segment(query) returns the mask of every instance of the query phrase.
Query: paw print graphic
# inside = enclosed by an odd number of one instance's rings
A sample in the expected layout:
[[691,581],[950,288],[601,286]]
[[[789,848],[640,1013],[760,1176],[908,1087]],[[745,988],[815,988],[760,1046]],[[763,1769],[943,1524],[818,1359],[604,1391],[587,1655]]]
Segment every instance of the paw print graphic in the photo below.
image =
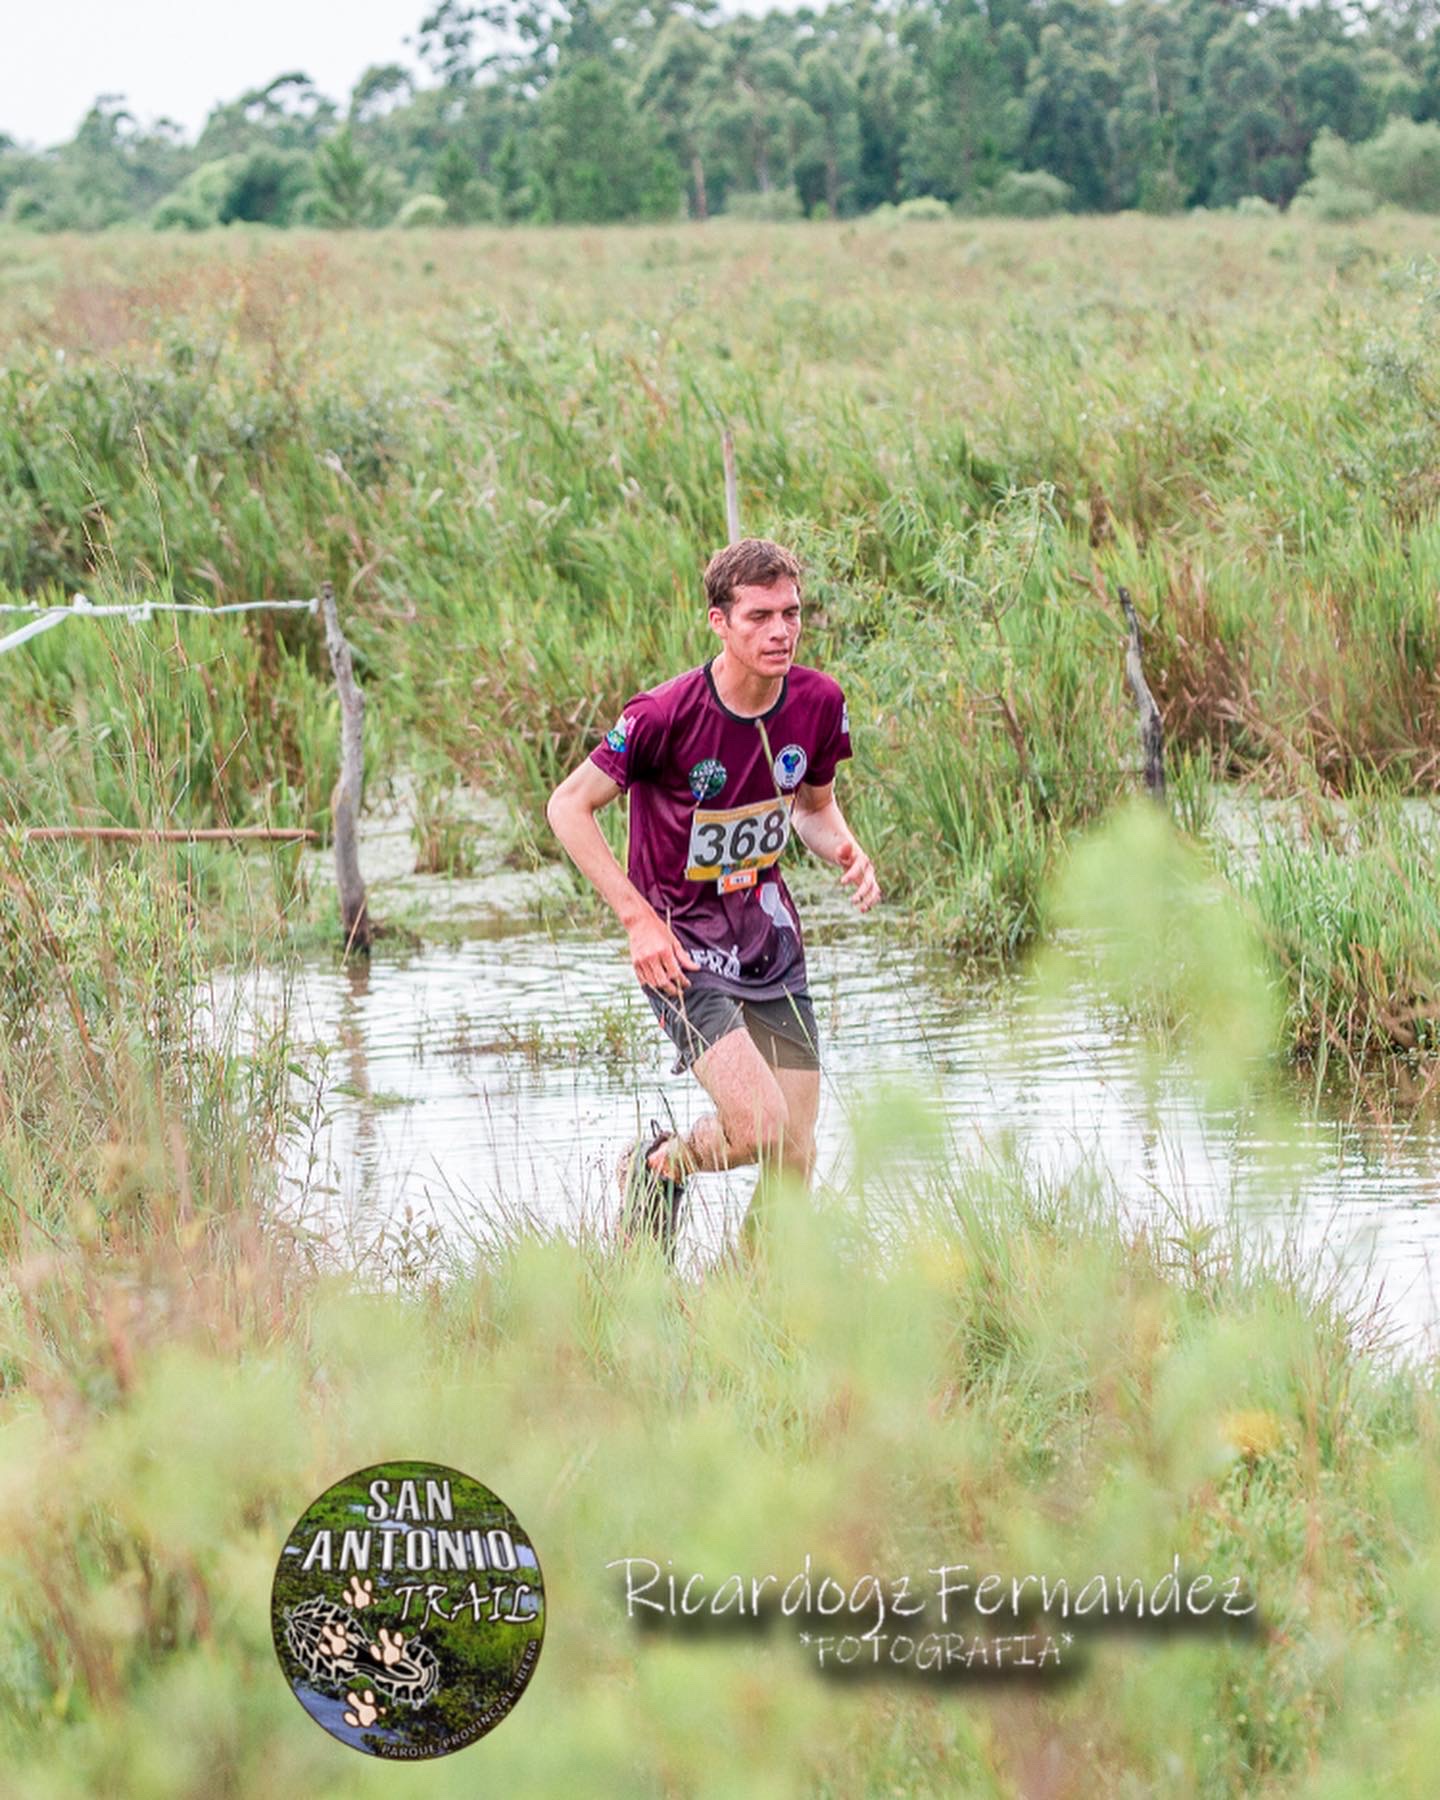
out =
[[346,1697],[350,1707],[343,1715],[344,1723],[352,1728],[369,1729],[385,1709],[377,1705],[374,1691],[366,1687],[362,1693],[347,1692]]
[[404,1654],[402,1634],[398,1631],[390,1631],[382,1627],[379,1633],[380,1644],[371,1643],[368,1647],[371,1656],[387,1668],[392,1668],[402,1660]]
[[342,1627],[326,1623],[321,1627],[319,1637],[319,1654],[333,1661],[349,1656],[352,1650],[351,1639]]
[[341,1595],[344,1603],[358,1610],[362,1610],[373,1602],[373,1582],[370,1578],[363,1581],[357,1576],[352,1576],[351,1582]]

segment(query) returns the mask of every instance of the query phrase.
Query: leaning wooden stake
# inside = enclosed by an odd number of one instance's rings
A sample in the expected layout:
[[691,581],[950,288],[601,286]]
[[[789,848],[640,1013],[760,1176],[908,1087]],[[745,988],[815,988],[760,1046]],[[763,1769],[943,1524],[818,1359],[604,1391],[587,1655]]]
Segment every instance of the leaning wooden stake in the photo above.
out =
[[373,935],[358,858],[358,813],[363,781],[363,695],[354,677],[351,650],[340,629],[333,587],[329,581],[322,583],[320,596],[327,646],[341,706],[341,770],[331,798],[336,875],[346,950],[369,951]]
[[1146,680],[1142,662],[1142,644],[1139,620],[1128,590],[1122,586],[1118,589],[1120,603],[1128,626],[1128,638],[1125,667],[1128,681],[1135,696],[1140,716],[1141,735],[1144,754],[1144,776],[1146,788],[1151,797],[1163,803],[1165,799],[1164,734],[1163,719]]
[[735,544],[741,537],[734,441],[730,430],[727,426],[722,432],[722,453],[724,469],[725,497],[728,543]]

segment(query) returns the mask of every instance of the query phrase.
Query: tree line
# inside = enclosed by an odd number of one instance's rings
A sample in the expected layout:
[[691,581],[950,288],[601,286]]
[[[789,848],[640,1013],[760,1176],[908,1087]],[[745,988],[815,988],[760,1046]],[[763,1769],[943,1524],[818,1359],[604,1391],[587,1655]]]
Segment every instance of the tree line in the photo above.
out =
[[[1326,0],[1296,9],[1267,0],[1243,8],[1220,0],[858,0],[758,17],[724,17],[709,0],[495,0],[490,6],[443,0],[421,20],[414,43],[421,74],[394,63],[369,67],[342,106],[296,71],[215,108],[192,144],[172,122],[140,123],[117,95],[100,96],[69,143],[37,152],[0,135],[0,218],[35,230],[97,229],[128,221],[192,230],[235,221],[317,226],[692,218],[846,216],[895,205],[913,212],[1165,211],[1261,202],[1283,208],[1302,192],[1353,216],[1380,197],[1440,210],[1440,0]],[[1364,172],[1393,170],[1396,194]]]

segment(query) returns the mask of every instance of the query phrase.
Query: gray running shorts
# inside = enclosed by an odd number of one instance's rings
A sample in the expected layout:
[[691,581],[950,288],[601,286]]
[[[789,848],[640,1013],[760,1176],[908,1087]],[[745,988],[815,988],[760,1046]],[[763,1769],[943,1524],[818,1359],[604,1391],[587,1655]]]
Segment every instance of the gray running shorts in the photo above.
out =
[[815,1070],[820,1067],[818,1029],[812,1002],[807,992],[763,1000],[741,1000],[716,988],[687,988],[679,1001],[649,986],[642,989],[678,1053],[672,1073],[682,1073],[723,1036],[743,1026],[755,1042],[766,1062],[773,1068]]

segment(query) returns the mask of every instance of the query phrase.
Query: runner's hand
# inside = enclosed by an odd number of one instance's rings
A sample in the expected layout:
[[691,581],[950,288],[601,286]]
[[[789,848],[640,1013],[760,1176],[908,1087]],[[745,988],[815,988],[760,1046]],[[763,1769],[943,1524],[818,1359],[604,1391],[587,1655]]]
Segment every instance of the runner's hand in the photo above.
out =
[[841,885],[854,887],[854,903],[864,914],[880,900],[881,895],[871,858],[852,841],[839,849],[838,862],[842,870]]
[[632,964],[638,980],[644,985],[678,997],[690,983],[682,971],[699,967],[663,920],[653,914],[629,929],[629,939]]

